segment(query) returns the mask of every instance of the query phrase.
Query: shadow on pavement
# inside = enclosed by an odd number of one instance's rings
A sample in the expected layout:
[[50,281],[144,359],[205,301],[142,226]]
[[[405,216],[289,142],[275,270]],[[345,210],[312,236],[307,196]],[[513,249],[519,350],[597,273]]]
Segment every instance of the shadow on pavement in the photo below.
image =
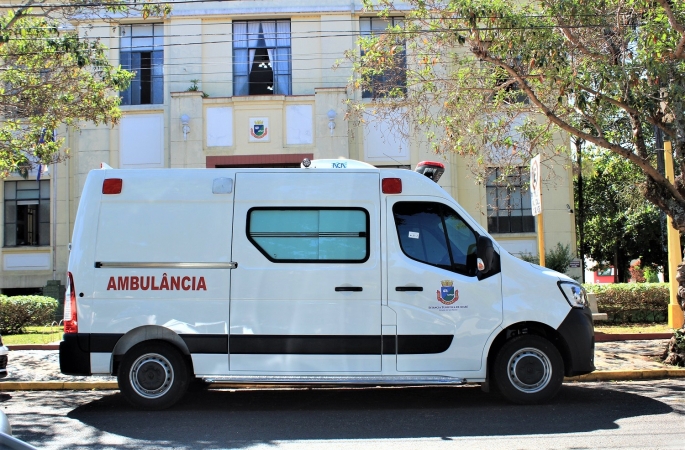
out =
[[232,442],[238,447],[273,441],[321,439],[364,439],[515,435],[585,432],[618,428],[616,421],[631,417],[671,413],[672,407],[651,398],[601,387],[564,386],[553,402],[545,405],[521,406],[510,404],[499,396],[482,393],[479,387],[351,389],[208,391],[190,394],[169,410],[154,412],[138,411],[129,406],[118,392],[73,409],[67,416],[102,431],[141,440],[163,441],[171,447],[202,444],[206,449]]

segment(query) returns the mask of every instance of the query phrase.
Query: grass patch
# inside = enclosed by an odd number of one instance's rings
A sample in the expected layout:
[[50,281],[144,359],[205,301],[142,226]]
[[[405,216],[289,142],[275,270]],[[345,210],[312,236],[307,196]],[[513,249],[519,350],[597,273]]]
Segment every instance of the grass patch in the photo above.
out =
[[616,324],[606,325],[595,323],[595,331],[611,334],[635,334],[658,333],[673,333],[674,330],[667,325],[669,324],[636,324],[632,323],[626,324]]
[[2,338],[3,344],[9,346],[13,345],[36,344],[40,344],[38,345],[53,343],[62,340],[63,328],[55,325],[56,326],[30,326],[26,328],[26,333],[13,335],[3,335]]

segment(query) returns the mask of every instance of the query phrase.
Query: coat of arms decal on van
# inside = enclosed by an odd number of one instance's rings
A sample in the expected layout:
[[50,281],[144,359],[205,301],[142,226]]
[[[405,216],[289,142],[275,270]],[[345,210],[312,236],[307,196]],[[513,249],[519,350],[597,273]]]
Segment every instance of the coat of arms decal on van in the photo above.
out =
[[452,280],[442,280],[441,283],[442,287],[436,292],[437,296],[437,300],[444,304],[448,305],[452,304],[459,300],[458,290],[455,290]]

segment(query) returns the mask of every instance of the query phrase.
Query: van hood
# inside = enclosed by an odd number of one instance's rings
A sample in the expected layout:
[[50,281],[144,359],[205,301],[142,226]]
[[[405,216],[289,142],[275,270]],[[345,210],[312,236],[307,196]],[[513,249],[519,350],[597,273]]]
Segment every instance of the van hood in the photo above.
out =
[[500,256],[502,272],[503,318],[503,327],[513,323],[534,321],[547,324],[553,328],[557,328],[567,316],[571,308],[559,286],[560,281],[574,281],[568,276],[538,265],[529,263],[514,256],[505,251],[501,251]]
[[541,272],[548,276],[556,277],[561,281],[576,281],[567,275],[539,265],[531,263],[527,263],[533,268]]

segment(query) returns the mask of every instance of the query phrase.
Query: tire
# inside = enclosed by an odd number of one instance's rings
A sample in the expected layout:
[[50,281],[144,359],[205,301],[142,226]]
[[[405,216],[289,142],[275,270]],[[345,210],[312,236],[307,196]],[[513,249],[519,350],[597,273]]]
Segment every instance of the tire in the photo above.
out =
[[561,386],[564,376],[564,365],[562,357],[556,347],[546,339],[535,335],[521,335],[511,339],[501,348],[496,357],[493,368],[493,373],[495,384],[501,393],[510,401],[521,404],[533,404],[548,401],[556,395]]
[[189,370],[181,353],[171,344],[160,341],[147,341],[136,345],[125,354],[118,371],[118,383],[122,395],[135,407],[148,410],[161,410],[169,407],[178,401],[186,392],[189,382]]

